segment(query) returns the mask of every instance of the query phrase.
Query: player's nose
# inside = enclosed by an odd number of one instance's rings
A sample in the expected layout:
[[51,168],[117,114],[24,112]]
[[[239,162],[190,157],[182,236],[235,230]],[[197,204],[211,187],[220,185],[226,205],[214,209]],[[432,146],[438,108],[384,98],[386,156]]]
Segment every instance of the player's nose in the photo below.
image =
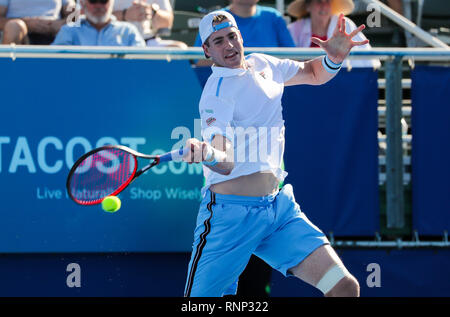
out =
[[227,39],[225,42],[225,48],[234,48],[234,46],[231,40]]

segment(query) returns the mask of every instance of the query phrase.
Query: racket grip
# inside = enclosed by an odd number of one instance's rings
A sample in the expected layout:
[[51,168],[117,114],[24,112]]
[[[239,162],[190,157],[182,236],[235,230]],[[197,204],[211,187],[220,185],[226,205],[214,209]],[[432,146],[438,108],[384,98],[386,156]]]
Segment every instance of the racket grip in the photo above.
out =
[[179,161],[181,161],[184,155],[189,152],[188,149],[180,148],[180,149],[169,152],[160,156],[159,159],[160,162]]

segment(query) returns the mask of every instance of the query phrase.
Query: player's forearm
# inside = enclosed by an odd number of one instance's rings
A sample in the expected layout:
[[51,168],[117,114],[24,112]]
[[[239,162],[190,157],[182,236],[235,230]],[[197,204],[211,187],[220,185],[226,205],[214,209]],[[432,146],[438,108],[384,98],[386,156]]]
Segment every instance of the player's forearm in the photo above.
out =
[[213,166],[211,166],[205,165],[213,171],[220,174],[225,175],[229,175],[232,171],[234,168],[234,162],[220,162]]
[[337,72],[331,72],[327,70],[323,63],[323,58],[325,57],[319,57],[310,61],[312,74],[312,85],[320,85],[324,84],[329,81],[336,76]]
[[234,168],[234,164],[232,163],[221,163],[216,166],[212,167],[210,167],[211,170],[217,173],[224,175],[229,175],[233,169]]
[[215,172],[224,175],[229,175],[234,167],[234,155],[232,147],[228,144],[225,145],[225,151],[220,150],[223,149],[222,146],[217,146],[217,144],[213,144],[216,146],[209,145],[208,152],[203,163],[206,166]]
[[336,75],[337,71],[333,73],[328,70],[324,67],[323,61],[324,57],[322,56],[305,62],[303,67],[299,69],[296,75],[295,75],[285,83],[285,86],[299,85],[303,84],[310,85],[321,85],[327,82],[332,79]]

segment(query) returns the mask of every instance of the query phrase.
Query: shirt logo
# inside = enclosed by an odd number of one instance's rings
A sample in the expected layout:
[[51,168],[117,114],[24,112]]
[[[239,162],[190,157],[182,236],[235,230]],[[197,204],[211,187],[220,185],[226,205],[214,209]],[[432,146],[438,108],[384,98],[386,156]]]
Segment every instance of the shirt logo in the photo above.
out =
[[214,121],[215,123],[216,119],[217,118],[211,117],[207,119],[206,118],[206,122],[209,127]]
[[268,79],[266,77],[266,73],[265,75],[264,71],[260,72],[259,75],[265,79]]

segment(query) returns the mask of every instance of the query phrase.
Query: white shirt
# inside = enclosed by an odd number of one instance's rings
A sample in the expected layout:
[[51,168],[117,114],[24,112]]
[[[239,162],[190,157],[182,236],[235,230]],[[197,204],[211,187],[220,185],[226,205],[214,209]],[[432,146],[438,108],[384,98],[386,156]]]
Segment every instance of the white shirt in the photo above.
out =
[[272,172],[281,182],[288,174],[281,169],[285,143],[281,101],[284,90],[284,83],[294,76],[300,68],[304,68],[304,63],[286,59],[280,59],[262,54],[251,54],[246,57],[247,69],[235,69],[213,66],[211,75],[206,82],[201,98],[199,107],[201,119],[202,138],[209,143],[215,134],[225,135],[233,144],[234,150],[234,168],[229,175],[222,175],[211,170],[204,165],[203,169],[206,180],[205,186],[202,190],[203,194],[210,185],[258,172]]
[[[151,24],[151,20],[146,20],[141,22],[133,21],[127,21],[128,23],[132,23],[137,27],[144,39],[149,39],[155,35],[155,30],[152,29]],[[145,0],[146,3],[150,4],[154,3],[159,5],[161,10],[172,12],[172,8],[169,0]],[[132,6],[134,0],[116,0],[114,4],[114,11],[118,11],[126,9]]]

